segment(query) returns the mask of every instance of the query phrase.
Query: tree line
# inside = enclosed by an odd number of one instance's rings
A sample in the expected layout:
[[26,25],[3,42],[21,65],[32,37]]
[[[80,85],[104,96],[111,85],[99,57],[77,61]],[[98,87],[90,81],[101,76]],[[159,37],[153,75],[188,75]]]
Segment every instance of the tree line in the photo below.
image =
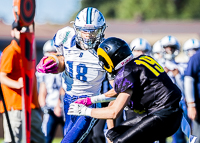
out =
[[103,14],[106,19],[110,19],[133,20],[137,19],[141,20],[170,19],[176,19],[199,20],[200,18],[200,0],[82,0],[82,8],[90,6],[99,9]]

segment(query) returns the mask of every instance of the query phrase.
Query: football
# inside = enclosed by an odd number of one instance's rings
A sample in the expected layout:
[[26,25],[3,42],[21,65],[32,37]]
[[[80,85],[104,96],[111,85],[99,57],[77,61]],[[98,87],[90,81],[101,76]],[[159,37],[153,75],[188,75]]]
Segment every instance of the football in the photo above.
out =
[[65,69],[64,57],[61,55],[57,55],[57,52],[56,54],[52,54],[47,57],[44,61],[44,64],[48,62],[50,60],[54,60],[49,64],[52,64],[56,62],[58,67],[58,72],[57,73],[63,72]]
[[58,64],[58,59],[55,57],[57,56],[51,55],[47,57],[44,61],[44,63],[46,63],[50,60],[53,60],[52,63],[55,62]]

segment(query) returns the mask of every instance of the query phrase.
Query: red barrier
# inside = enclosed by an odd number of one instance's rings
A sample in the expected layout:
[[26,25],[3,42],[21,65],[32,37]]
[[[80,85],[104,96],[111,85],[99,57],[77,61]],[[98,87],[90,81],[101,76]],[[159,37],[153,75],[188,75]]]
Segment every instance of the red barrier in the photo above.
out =
[[22,74],[24,86],[23,90],[22,88],[23,109],[25,117],[25,124],[24,122],[26,133],[25,132],[26,139],[26,143],[30,143],[31,127],[31,108],[32,96],[33,82],[34,78],[36,61],[36,57],[35,52],[36,54],[35,44],[35,40],[34,33],[21,33],[20,36],[20,44],[22,52],[21,54],[22,58]]

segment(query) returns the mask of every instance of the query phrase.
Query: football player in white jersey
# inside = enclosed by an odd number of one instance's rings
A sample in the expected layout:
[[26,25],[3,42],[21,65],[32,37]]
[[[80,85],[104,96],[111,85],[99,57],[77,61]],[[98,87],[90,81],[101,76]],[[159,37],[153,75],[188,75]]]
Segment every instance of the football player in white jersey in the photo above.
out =
[[179,62],[178,64],[175,60],[175,58],[179,53],[180,49],[180,45],[176,37],[169,35],[167,35],[161,39],[161,45],[163,46],[164,50],[163,54],[165,61],[165,63],[164,68],[167,73],[171,78],[173,82],[177,84],[179,88],[183,91],[183,81],[182,77],[184,72],[183,67],[179,66]]
[[[62,72],[63,82],[63,87],[66,93],[64,99],[65,122],[64,133],[64,137],[62,142],[71,143],[76,143],[87,142],[87,136],[94,125],[96,121],[96,119],[89,117],[82,117],[67,115],[69,104],[73,102],[79,98],[95,96],[100,94],[101,86],[104,79],[106,73],[99,64],[98,58],[96,54],[96,50],[98,46],[104,39],[104,32],[106,28],[106,24],[105,19],[101,12],[95,8],[91,7],[87,7],[82,10],[78,14],[75,19],[73,28],[67,27],[61,29],[55,34],[54,39],[54,45],[57,50],[57,54],[54,55],[55,61],[51,60],[44,62],[48,57],[44,56],[39,63],[36,68],[38,72],[47,73],[57,73]],[[102,105],[99,103],[93,105],[90,107],[99,107]],[[103,99],[107,99],[104,94],[102,94]],[[113,89],[111,92],[113,92],[116,94]]]
[[[61,74],[52,74],[38,73],[39,72],[36,73],[39,85],[39,98],[38,96],[40,107],[41,107],[44,114],[43,117],[42,130],[44,134],[46,139],[46,143],[51,143],[55,135],[56,129],[59,124],[63,127],[64,127],[64,120],[62,106],[61,96],[63,95],[64,91],[62,87],[62,79]],[[44,44],[43,49],[43,53],[46,57],[47,56],[53,53],[56,53],[56,50],[54,46],[53,45],[53,40],[49,40]]]
[[[187,67],[185,71],[184,78],[184,89],[185,97],[187,105],[187,110],[188,118],[190,119],[192,127],[193,135],[195,135],[197,137],[197,141],[195,142],[200,142],[199,129],[199,123],[198,119],[199,115],[196,114],[199,106],[197,101],[198,101],[198,85],[198,76],[194,76],[194,75],[199,72],[195,72],[199,69],[198,64],[199,61],[194,57],[199,57],[197,56],[192,56],[195,55],[198,50],[199,52],[200,46],[200,42],[198,39],[194,38],[190,38],[184,43],[183,48],[183,52],[186,54],[188,62],[187,63]],[[197,96],[195,96],[196,94]],[[192,57],[194,58],[191,58]]]

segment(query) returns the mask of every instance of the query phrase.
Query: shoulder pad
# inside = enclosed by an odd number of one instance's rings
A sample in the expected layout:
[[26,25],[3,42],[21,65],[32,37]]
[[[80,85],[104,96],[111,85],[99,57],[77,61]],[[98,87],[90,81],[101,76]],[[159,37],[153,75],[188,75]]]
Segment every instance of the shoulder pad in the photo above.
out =
[[68,39],[72,38],[75,34],[75,32],[73,28],[66,26],[68,27],[63,28],[59,30],[58,31],[55,35],[54,38],[54,44],[57,48],[58,47],[64,44]]

